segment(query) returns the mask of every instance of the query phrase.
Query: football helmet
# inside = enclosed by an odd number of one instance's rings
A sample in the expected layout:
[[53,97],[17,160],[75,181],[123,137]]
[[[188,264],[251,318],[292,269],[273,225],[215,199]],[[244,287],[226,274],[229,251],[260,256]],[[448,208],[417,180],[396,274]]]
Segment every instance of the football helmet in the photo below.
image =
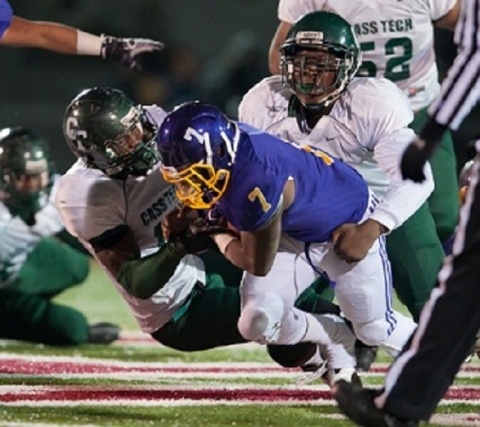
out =
[[285,86],[291,88],[305,107],[312,110],[319,110],[328,106],[342,94],[357,71],[361,63],[361,51],[354,31],[350,24],[337,14],[323,11],[317,11],[305,15],[292,26],[287,35],[286,40],[280,47],[282,76]]
[[14,215],[19,215],[26,221],[32,224],[32,216],[46,204],[52,185],[52,176],[54,172],[54,167],[46,141],[25,128],[19,127],[11,127],[0,130],[0,198]]
[[234,163],[235,155],[240,136],[240,131],[236,123],[227,118],[217,107],[199,102],[190,102],[181,105],[172,111],[165,119],[160,127],[157,140],[161,161],[160,169],[165,180],[175,184],[179,200],[186,205],[195,209],[209,209],[217,202],[227,189],[231,167]]
[[155,138],[159,128],[143,107],[135,104],[121,90],[106,88],[91,88],[83,91],[73,99],[66,109],[63,120],[63,130],[67,143],[74,154],[79,158],[83,159],[89,167],[100,169],[106,174],[115,178],[124,179],[129,175],[145,175],[148,170],[158,162],[159,158],[155,143]]

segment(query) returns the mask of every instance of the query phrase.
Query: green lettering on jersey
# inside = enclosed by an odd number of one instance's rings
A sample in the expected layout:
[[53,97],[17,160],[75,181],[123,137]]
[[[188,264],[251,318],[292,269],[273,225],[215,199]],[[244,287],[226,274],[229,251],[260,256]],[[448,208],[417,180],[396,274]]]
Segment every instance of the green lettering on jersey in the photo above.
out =
[[[393,82],[406,79],[410,77],[409,61],[411,60],[413,52],[413,45],[411,39],[407,37],[391,38],[385,44],[385,56],[387,59],[385,67],[385,71],[383,77],[387,78],[393,81]],[[377,66],[374,61],[363,61],[357,75],[364,77],[377,77]],[[375,51],[375,42],[371,41],[372,42],[364,42],[360,44],[362,52]]]
[[371,21],[367,22],[364,22],[356,24],[354,24],[354,30],[357,36],[361,36],[378,33],[378,25],[376,21]]

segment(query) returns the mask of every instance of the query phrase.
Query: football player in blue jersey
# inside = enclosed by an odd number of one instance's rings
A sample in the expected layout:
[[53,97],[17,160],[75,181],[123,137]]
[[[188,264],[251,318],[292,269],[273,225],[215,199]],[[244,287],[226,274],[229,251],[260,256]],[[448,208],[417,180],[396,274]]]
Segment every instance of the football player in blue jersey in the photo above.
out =
[[[83,91],[73,99],[65,111],[63,127],[67,144],[78,160],[59,180],[55,198],[57,208],[68,231],[82,242],[103,268],[137,320],[140,328],[164,345],[182,351],[196,351],[245,342],[237,327],[240,310],[239,287],[243,273],[215,250],[204,251],[216,247],[211,238],[184,234],[188,223],[178,218],[177,201],[173,186],[165,181],[158,171],[160,165],[155,143],[155,135],[168,112],[155,105],[138,105],[121,91],[113,88],[91,88]],[[339,358],[336,368],[349,368],[353,360],[339,341],[353,342],[353,333],[338,316],[325,317],[332,340],[338,343],[334,356]],[[307,343],[297,349],[280,349],[284,366],[308,366],[309,370],[315,365],[319,368],[323,365],[317,346]],[[312,294],[298,305],[302,309],[338,313],[336,307],[318,306],[318,300]],[[310,267],[299,260],[296,267],[300,273]]]
[[129,38],[118,38],[110,36],[98,36],[78,30],[68,26],[52,22],[31,21],[14,15],[12,9],[7,0],[0,0],[0,46],[31,47],[39,48],[65,54],[100,56],[105,59],[120,63],[128,68],[139,71],[142,67],[138,61],[138,55],[149,52],[154,52],[163,49],[163,43],[149,39]]
[[[382,236],[376,240],[362,261],[341,260],[335,252],[338,247],[338,234],[334,231],[344,224],[355,224],[366,220],[377,202],[362,177],[351,167],[320,150],[287,142],[242,123],[231,121],[216,107],[198,102],[182,104],[168,115],[159,130],[157,141],[162,160],[161,171],[167,181],[175,184],[178,198],[187,206],[196,209],[212,209],[225,218],[236,232],[215,234],[213,238],[221,251],[233,264],[246,271],[241,287],[242,310],[238,325],[241,334],[247,339],[262,343],[293,344],[300,342],[323,343],[328,332],[322,324],[322,319],[294,308],[292,296],[312,282],[312,274],[326,272],[335,285],[335,293],[342,312],[351,323],[358,338],[369,345],[381,345],[392,355],[396,355],[416,326],[412,320],[394,311],[391,306],[392,293],[390,268]],[[299,259],[306,259],[312,268],[292,274]]]

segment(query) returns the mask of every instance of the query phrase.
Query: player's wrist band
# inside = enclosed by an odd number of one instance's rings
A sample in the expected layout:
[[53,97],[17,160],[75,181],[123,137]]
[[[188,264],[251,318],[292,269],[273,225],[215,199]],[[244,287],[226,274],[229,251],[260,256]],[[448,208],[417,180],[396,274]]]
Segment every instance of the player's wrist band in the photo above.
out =
[[223,255],[225,255],[228,245],[234,240],[238,240],[238,238],[230,234],[224,233],[219,233],[221,234],[216,234],[212,236],[211,236],[214,241],[217,245],[220,251]]
[[83,55],[100,56],[101,52],[102,44],[102,37],[97,36],[92,34],[77,30],[77,55]]

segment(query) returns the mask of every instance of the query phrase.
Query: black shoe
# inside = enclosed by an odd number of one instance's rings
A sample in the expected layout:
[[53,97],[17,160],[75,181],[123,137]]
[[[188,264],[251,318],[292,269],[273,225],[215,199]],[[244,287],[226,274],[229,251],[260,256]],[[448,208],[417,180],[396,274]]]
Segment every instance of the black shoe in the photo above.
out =
[[384,420],[383,413],[375,405],[373,400],[375,396],[373,391],[363,388],[357,384],[340,381],[335,384],[332,390],[333,396],[337,402],[340,409],[345,415],[360,426],[369,427],[388,427]]
[[357,339],[355,342],[355,354],[357,363],[356,370],[360,372],[368,372],[376,357],[378,348],[377,346],[368,346],[361,341]]
[[374,398],[380,393],[376,390],[365,389],[354,383],[348,383],[344,381],[339,381],[332,390],[333,395],[336,400],[341,411],[349,418],[360,426],[367,427],[418,427],[419,422],[412,420],[401,420],[380,410],[374,403]]
[[120,334],[120,328],[116,325],[111,323],[105,322],[101,322],[89,325],[88,338],[88,343],[95,344],[108,344],[118,339]]
[[414,420],[410,420],[400,419],[394,416],[388,414],[384,414],[384,418],[387,426],[390,427],[417,427],[419,426],[419,422]]

